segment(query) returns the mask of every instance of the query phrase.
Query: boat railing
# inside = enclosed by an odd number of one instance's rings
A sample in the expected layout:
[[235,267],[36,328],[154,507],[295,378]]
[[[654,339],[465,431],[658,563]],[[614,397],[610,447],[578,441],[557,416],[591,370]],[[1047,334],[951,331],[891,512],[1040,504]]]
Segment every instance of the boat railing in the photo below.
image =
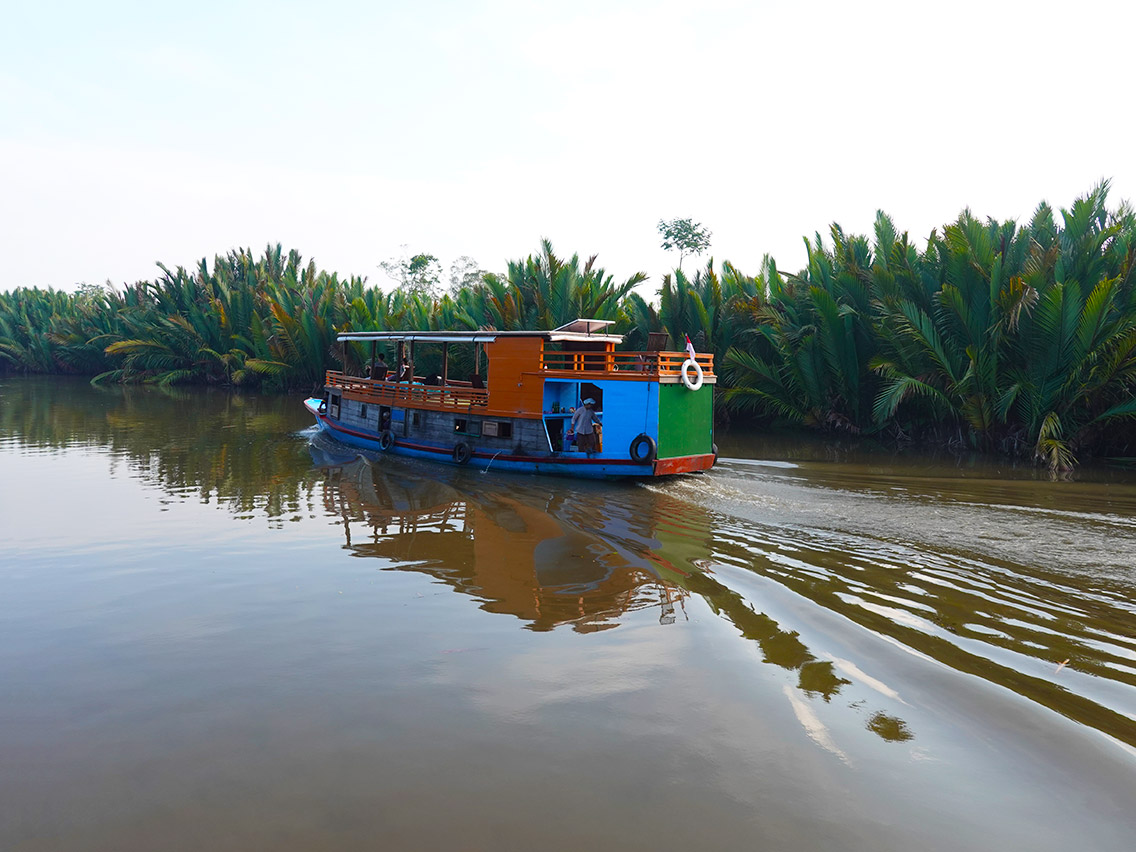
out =
[[325,379],[326,386],[350,393],[359,400],[381,405],[443,410],[467,410],[473,407],[487,405],[488,395],[486,390],[472,388],[467,381],[459,384],[427,385],[420,376],[411,381],[374,380],[363,377],[348,376],[338,371],[327,371]]
[[[544,351],[542,355],[540,370],[547,373],[566,373],[595,372],[617,374],[622,378],[629,378],[628,373],[640,373],[644,378],[681,377],[682,365],[689,358],[686,352],[647,351],[637,352],[594,352]],[[713,377],[713,355],[709,353],[696,353],[696,360],[707,378]]]

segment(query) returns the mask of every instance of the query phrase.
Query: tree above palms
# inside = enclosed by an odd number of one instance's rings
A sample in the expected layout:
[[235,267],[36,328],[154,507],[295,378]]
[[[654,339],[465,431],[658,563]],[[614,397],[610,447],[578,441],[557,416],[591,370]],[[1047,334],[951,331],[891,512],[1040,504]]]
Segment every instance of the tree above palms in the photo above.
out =
[[678,250],[680,255],[678,268],[681,269],[683,259],[688,255],[699,255],[710,246],[711,232],[699,223],[695,223],[690,219],[679,219],[668,220],[660,220],[657,227],[663,239],[661,246],[666,251]]
[[418,293],[431,299],[436,298],[439,294],[439,288],[442,275],[442,270],[439,260],[432,254],[420,253],[409,256],[405,252],[402,256],[379,263],[386,275],[397,283],[400,289],[410,293]]

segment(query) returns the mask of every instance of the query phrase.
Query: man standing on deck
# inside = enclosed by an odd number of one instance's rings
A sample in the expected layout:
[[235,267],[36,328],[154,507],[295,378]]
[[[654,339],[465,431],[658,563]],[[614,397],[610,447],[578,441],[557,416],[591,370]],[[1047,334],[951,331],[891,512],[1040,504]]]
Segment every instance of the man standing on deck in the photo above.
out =
[[569,431],[575,433],[578,450],[590,454],[596,451],[596,436],[593,424],[597,422],[594,411],[595,399],[589,398],[584,400],[582,405],[574,412],[570,422]]

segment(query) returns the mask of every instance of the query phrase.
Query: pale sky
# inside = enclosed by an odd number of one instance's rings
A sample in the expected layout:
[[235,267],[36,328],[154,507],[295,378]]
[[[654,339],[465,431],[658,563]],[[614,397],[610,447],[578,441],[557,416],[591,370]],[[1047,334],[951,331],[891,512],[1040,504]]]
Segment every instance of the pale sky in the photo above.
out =
[[791,272],[804,264],[802,238],[839,221],[848,232],[869,233],[878,208],[919,241],[968,205],[978,215],[1027,220],[1041,199],[1065,207],[1104,177],[1112,180],[1111,204],[1136,197],[1128,44],[1136,18],[1132,3],[964,2],[591,2],[340,2],[8,2],[0,31],[0,289],[130,283],[159,275],[155,262],[189,266],[233,248],[280,242],[326,269],[392,287],[378,264],[407,251],[435,254],[445,265],[466,254],[491,271],[538,250],[543,236],[563,255],[591,255],[618,280],[645,271],[649,297],[678,259],[659,248],[658,219],[692,218],[713,231],[711,255],[755,274],[766,252]]

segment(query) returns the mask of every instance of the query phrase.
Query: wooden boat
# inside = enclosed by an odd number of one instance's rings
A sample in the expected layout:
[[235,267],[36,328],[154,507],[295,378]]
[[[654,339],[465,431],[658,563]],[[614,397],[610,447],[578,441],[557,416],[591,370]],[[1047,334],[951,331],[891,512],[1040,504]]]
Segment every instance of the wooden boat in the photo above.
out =
[[[473,331],[348,332],[338,336],[340,342],[371,347],[368,374],[373,375],[379,348],[395,347],[400,375],[372,378],[327,371],[323,397],[304,400],[319,426],[344,444],[475,467],[588,477],[658,476],[710,469],[717,457],[713,437],[713,357],[705,353],[660,351],[665,335],[654,335],[645,352],[615,351],[623,336],[603,332],[611,321],[581,319],[550,331]],[[588,398],[594,399],[601,438],[596,452],[580,452],[568,428],[573,412]],[[415,355],[440,367],[429,376],[415,375]],[[452,362],[463,359],[474,371],[461,380],[450,375]],[[451,352],[454,346],[467,348],[464,354]]]

